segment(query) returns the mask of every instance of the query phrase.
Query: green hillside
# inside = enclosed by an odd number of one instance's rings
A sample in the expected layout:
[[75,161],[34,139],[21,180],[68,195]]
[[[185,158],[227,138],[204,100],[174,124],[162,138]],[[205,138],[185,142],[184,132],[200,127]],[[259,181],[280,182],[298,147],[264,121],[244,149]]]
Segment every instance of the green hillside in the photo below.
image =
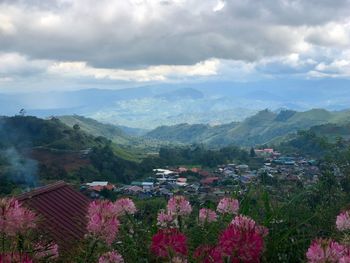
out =
[[54,118],[47,120],[42,119],[30,116],[16,116],[12,117],[0,117],[0,146],[1,148],[12,146],[19,148],[30,147],[42,147],[59,149],[64,150],[82,150],[96,146],[100,144],[100,141],[94,137],[85,133],[78,129],[74,129],[67,126],[58,119]]
[[171,141],[171,142],[192,143],[202,143],[212,147],[221,147],[227,145],[234,144],[242,146],[251,146],[275,142],[284,139],[288,134],[295,133],[300,130],[305,130],[317,125],[328,124],[341,124],[350,122],[350,111],[345,111],[333,112],[322,109],[312,109],[312,110],[301,112],[286,110],[277,113],[266,110],[260,111],[255,115],[239,123],[234,123],[216,126],[202,125],[192,125],[184,124],[173,126],[163,126],[149,132],[146,136],[148,138]]
[[178,145],[179,143],[170,142],[166,139],[161,140],[148,137],[143,137],[138,135],[145,133],[144,130],[125,127],[121,126],[121,127],[115,125],[102,123],[90,118],[85,117],[77,115],[68,115],[64,116],[59,116],[58,119],[63,123],[68,126],[72,128],[78,124],[79,129],[90,135],[97,137],[101,136],[106,138],[110,140],[120,149],[124,150],[124,155],[126,151],[127,152],[132,152],[133,155],[139,158],[143,158],[146,154],[151,153],[155,153],[159,151],[160,147],[167,146]]
[[[125,183],[129,182],[140,175],[138,166],[140,161],[131,150],[126,150],[102,136],[96,137],[85,132],[76,125],[72,128],[68,126],[56,118],[46,120],[30,116],[15,116],[13,117],[0,117],[0,180],[9,193],[16,190],[20,191],[24,189],[52,181],[59,180],[64,180],[70,182],[78,183],[96,180],[109,181],[113,183]],[[5,192],[0,189],[0,194]]]
[[126,134],[121,129],[114,125],[101,123],[93,119],[77,115],[67,115],[58,117],[59,120],[71,128],[75,125],[79,125],[80,129],[87,133],[97,137],[100,136],[105,137],[109,139],[118,144],[124,145],[132,142],[132,138]]

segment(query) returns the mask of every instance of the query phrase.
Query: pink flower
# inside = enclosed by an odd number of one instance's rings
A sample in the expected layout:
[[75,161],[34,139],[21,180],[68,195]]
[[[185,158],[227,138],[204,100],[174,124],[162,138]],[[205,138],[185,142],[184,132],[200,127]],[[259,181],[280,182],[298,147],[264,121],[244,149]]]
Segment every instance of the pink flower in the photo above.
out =
[[230,258],[232,262],[244,262],[248,263],[259,262],[263,252],[264,246],[263,233],[261,233],[260,226],[258,226],[254,220],[248,217],[242,216],[236,216],[227,229],[221,234],[217,248],[215,253],[220,254],[221,252],[221,258]]
[[59,255],[58,249],[58,245],[54,243],[44,244],[41,242],[40,242],[34,246],[35,250],[35,256],[37,259],[48,258],[53,259],[57,259]]
[[217,215],[214,210],[203,208],[199,210],[199,222],[200,224],[204,224],[206,222],[210,223],[211,222],[215,222],[217,219]]
[[119,221],[117,218],[117,214],[114,205],[109,201],[95,201],[90,204],[88,211],[88,222],[87,229],[90,234],[104,241],[109,245],[111,245],[115,238],[119,228]]
[[349,211],[346,211],[341,213],[337,216],[336,223],[337,229],[341,231],[349,230],[350,228],[350,216]]
[[220,237],[218,246],[222,253],[222,257],[234,259],[239,262],[260,262],[260,258],[262,254],[264,243],[263,238],[255,232],[248,231],[246,232],[242,231],[231,225],[222,233]]
[[221,199],[217,207],[217,211],[222,214],[238,214],[239,207],[239,203],[238,200],[231,198],[225,198]]
[[182,216],[186,216],[192,213],[192,208],[188,200],[187,200],[182,196],[175,196],[171,198],[170,198],[167,205],[167,210],[169,214]]
[[164,228],[168,227],[174,222],[174,218],[173,215],[163,212],[165,211],[160,211],[157,216],[157,225],[160,227]]
[[11,254],[0,254],[0,263],[33,263],[33,260],[26,254],[13,253]]
[[99,259],[98,263],[124,263],[124,259],[123,258],[119,253],[114,250],[109,252],[108,252],[102,255]]
[[266,227],[258,225],[254,220],[246,216],[240,215],[238,216],[236,216],[230,223],[239,229],[240,229],[243,231],[255,231],[255,232],[263,237],[266,237],[268,234],[268,230]]
[[208,245],[200,245],[194,252],[193,257],[197,262],[206,263],[222,263],[222,257],[221,252],[217,247]]
[[187,256],[187,240],[186,236],[176,229],[162,229],[157,232],[152,238],[151,250],[157,257],[164,258],[171,258],[176,255],[177,256]]
[[339,261],[344,255],[346,251],[346,248],[338,243],[332,240],[328,239],[318,239],[314,241],[313,241],[306,254],[309,263],[335,263]]
[[339,259],[339,263],[350,263],[350,255],[345,255],[347,256],[343,256],[343,257]]
[[34,213],[28,209],[21,206],[21,205],[16,199],[10,198],[12,199],[0,199],[0,232],[4,233],[10,236],[14,236],[19,233],[22,234],[26,233],[29,230],[36,227],[35,220],[36,222],[36,217]]
[[135,214],[137,210],[135,205],[133,201],[129,198],[120,198],[122,199],[118,199],[115,203],[115,208],[118,215],[120,215],[131,214],[131,215]]

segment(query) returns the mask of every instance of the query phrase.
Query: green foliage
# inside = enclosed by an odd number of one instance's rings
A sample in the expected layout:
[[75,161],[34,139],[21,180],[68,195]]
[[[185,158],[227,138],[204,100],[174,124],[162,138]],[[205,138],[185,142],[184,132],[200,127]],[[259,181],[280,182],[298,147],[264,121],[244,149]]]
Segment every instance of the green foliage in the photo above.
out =
[[[286,137],[289,134],[293,134],[300,130],[308,129],[314,126],[328,123],[337,124],[348,123],[350,113],[348,111],[336,112],[331,112],[321,109],[315,109],[304,112],[282,111],[279,113],[275,113],[268,110],[264,110],[259,112],[255,115],[239,123],[234,123],[215,126],[204,125],[200,124],[196,125],[183,124],[172,126],[163,126],[150,131],[146,136],[150,138],[174,142],[189,143],[202,143],[212,148],[218,148],[233,144],[248,147],[279,141]],[[343,129],[338,129],[345,133],[349,138],[349,133]]]
[[3,148],[10,147],[22,148],[27,147],[41,147],[62,149],[71,150],[81,150],[96,145],[94,138],[78,130],[75,130],[65,125],[57,119],[54,118],[49,120],[45,120],[30,116],[16,116],[12,117],[0,117],[0,143]]
[[333,150],[334,146],[330,143],[326,137],[322,137],[318,136],[313,131],[310,130],[306,131],[299,131],[296,137],[289,141],[283,143],[278,147],[280,151],[287,153],[296,154],[300,154],[308,156],[322,157],[328,154]]
[[128,183],[133,180],[137,175],[138,177],[137,170],[138,168],[137,163],[126,160],[119,157],[115,154],[111,146],[112,145],[106,145],[102,147],[94,147],[92,151],[89,156],[93,166],[100,173],[101,179],[112,182],[116,183],[117,182]]

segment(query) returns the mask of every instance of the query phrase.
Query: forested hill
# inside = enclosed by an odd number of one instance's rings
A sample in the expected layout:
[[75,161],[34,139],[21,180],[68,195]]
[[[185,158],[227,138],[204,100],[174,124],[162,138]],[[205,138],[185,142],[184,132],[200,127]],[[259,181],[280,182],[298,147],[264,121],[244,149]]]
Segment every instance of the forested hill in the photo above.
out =
[[58,119],[65,124],[70,127],[74,127],[74,125],[79,125],[80,129],[96,137],[101,136],[105,137],[112,140],[116,143],[121,144],[130,144],[134,139],[129,136],[120,128],[114,125],[101,123],[93,119],[77,115],[66,115],[64,116],[59,116]]
[[255,115],[241,122],[215,126],[203,125],[192,125],[184,124],[173,126],[162,126],[151,131],[145,135],[148,138],[163,140],[174,142],[189,143],[202,143],[212,147],[220,147],[232,144],[243,146],[251,146],[265,144],[281,140],[289,134],[294,133],[300,130],[307,130],[313,126],[325,124],[341,124],[350,122],[350,111],[329,111],[322,109],[314,109],[304,112],[299,112],[288,110],[283,110],[277,113],[267,110],[260,111]]
[[65,180],[71,182],[86,182],[92,180],[106,180],[114,183],[123,182],[129,182],[138,176],[138,161],[132,153],[124,150],[104,137],[95,137],[82,131],[79,125],[76,125],[72,128],[66,125],[56,118],[46,120],[30,116],[15,116],[13,117],[0,117],[0,193],[9,193],[15,189],[25,189],[29,187],[37,186],[48,181]]
[[31,147],[42,147],[66,150],[81,150],[95,146],[96,146],[100,143],[98,139],[81,131],[78,126],[71,128],[62,123],[59,119],[54,118],[46,120],[30,116],[16,116],[12,117],[0,117],[0,147],[4,148],[13,146],[18,148]]

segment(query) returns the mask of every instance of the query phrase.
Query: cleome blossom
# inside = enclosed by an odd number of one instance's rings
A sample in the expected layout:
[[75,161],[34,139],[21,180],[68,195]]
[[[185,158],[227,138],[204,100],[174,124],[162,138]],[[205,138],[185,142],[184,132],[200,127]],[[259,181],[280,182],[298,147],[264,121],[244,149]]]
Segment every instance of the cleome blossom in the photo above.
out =
[[340,213],[337,217],[336,222],[336,226],[339,231],[343,231],[350,230],[350,215],[349,211],[347,211]]
[[114,206],[115,204],[116,213],[121,216],[127,214],[131,215],[135,214],[137,210],[135,205],[133,201],[129,198],[122,198],[115,201]]
[[34,213],[28,209],[21,206],[21,205],[16,199],[12,198],[10,199],[0,199],[0,233],[10,236],[14,236],[17,234],[23,234],[29,230],[36,227],[35,220],[36,222],[36,217]]
[[347,248],[342,245],[330,239],[318,239],[313,241],[306,254],[307,259],[309,263],[319,263],[328,262],[332,263],[343,262],[349,262],[344,260],[349,257],[347,257],[346,252]]
[[243,216],[237,216],[226,229],[222,233],[219,238],[217,246],[205,245],[199,246],[194,253],[194,257],[198,262],[209,263],[239,262],[246,263],[256,263],[260,262],[264,247],[264,242],[263,237],[267,234],[267,230],[262,231],[263,227],[258,225],[253,219]]
[[159,258],[170,259],[176,257],[182,257],[187,255],[187,240],[186,236],[176,229],[172,228],[170,229],[161,229],[152,237],[151,250],[155,256]]
[[192,208],[188,200],[184,199],[186,198],[182,196],[175,196],[171,198],[170,198],[167,205],[167,210],[169,214],[182,216],[186,216],[192,213]]
[[95,237],[104,241],[109,245],[111,245],[115,238],[119,228],[119,221],[117,217],[117,213],[116,213],[114,204],[109,201],[95,201],[90,203],[88,211],[88,222],[87,229],[90,234]]
[[344,256],[339,259],[339,263],[350,263],[350,255],[346,255]]
[[109,252],[108,252],[100,256],[98,263],[124,263],[124,259],[123,258],[119,253],[114,250]]
[[170,226],[174,223],[174,219],[175,220],[173,215],[165,212],[164,211],[160,211],[157,216],[157,225],[162,228],[166,228]]
[[241,215],[238,216],[237,216],[231,221],[231,225],[235,226],[237,228],[242,230],[243,231],[248,231],[246,232],[254,231],[259,235],[263,236],[261,237],[266,237],[268,234],[268,230],[266,227],[258,225],[254,220],[249,217]]
[[33,263],[34,261],[30,258],[28,254],[24,254],[14,253],[10,254],[11,253],[7,254],[0,254],[0,263]]
[[222,262],[221,254],[219,250],[214,246],[206,245],[202,245],[198,247],[197,247],[195,251],[194,250],[193,258],[198,262],[205,263]]
[[217,212],[221,213],[222,214],[238,214],[239,207],[239,203],[237,199],[229,198],[224,198],[222,199],[221,199],[217,207]]
[[251,228],[247,229],[239,227],[236,225],[231,224],[221,235],[219,238],[219,242],[217,247],[216,254],[220,253],[222,258],[230,258],[232,262],[259,262],[264,248],[264,241],[262,235],[258,234],[256,230]]
[[217,215],[214,210],[203,208],[199,210],[199,222],[200,224],[209,223],[217,221]]

